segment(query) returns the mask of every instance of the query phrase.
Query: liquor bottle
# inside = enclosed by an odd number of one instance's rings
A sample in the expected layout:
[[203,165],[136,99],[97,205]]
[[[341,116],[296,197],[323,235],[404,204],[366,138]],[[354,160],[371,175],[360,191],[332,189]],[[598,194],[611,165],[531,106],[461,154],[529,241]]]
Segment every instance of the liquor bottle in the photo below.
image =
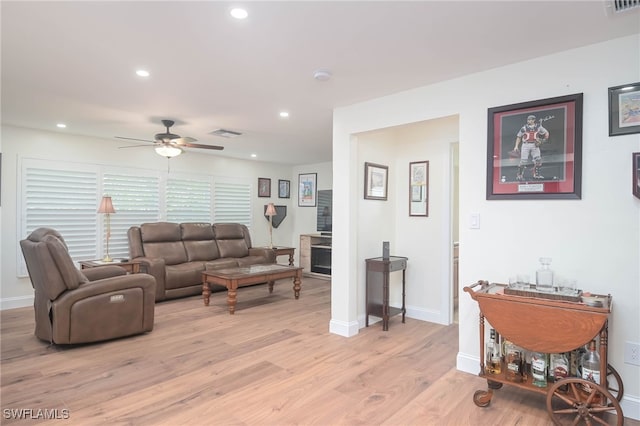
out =
[[547,371],[548,365],[547,358],[547,354],[539,352],[531,352],[531,363],[532,385],[539,387],[547,387]]
[[596,344],[595,340],[592,340],[589,345],[588,350],[582,357],[581,368],[582,372],[581,373],[583,379],[599,384],[600,384],[600,359],[599,355],[596,350]]
[[517,382],[522,382],[523,378],[523,360],[524,358],[521,349],[510,341],[505,341],[504,347],[505,361],[506,372],[505,373],[505,378],[510,381]]
[[500,347],[497,341],[497,334],[495,330],[491,328],[490,333],[490,337],[489,341],[486,346],[486,356],[485,361],[486,365],[486,369],[489,374],[501,374],[501,362]]
[[556,354],[550,354],[549,357],[549,373],[548,371],[549,380],[553,382],[557,381],[563,378],[568,377],[570,369],[569,363],[569,359],[566,353],[560,353]]

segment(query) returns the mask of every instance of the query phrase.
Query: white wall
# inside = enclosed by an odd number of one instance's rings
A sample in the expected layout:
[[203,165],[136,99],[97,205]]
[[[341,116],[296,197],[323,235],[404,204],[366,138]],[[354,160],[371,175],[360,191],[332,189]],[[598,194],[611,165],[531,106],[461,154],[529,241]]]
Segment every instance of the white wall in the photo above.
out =
[[[25,158],[33,158],[95,164],[113,165],[163,171],[167,170],[167,160],[155,153],[151,147],[121,150],[117,148],[126,144],[121,141],[74,136],[63,132],[47,132],[7,126],[2,126],[2,206],[4,210],[0,224],[1,239],[0,305],[4,308],[31,305],[33,293],[29,278],[17,278],[17,268],[19,252],[19,234],[17,181],[19,183],[20,161]],[[252,242],[254,246],[269,245],[269,225],[263,214],[264,205],[270,202],[287,206],[288,216],[273,233],[273,240],[276,245],[291,245],[295,224],[294,219],[297,202],[294,194],[297,182],[293,180],[292,167],[251,160],[245,161],[225,158],[214,155],[190,151],[169,161],[170,171],[176,173],[200,173],[209,175],[239,178],[253,185]],[[257,198],[257,177],[271,178],[271,198]],[[291,180],[291,199],[278,198],[278,179]],[[315,226],[315,215],[312,222]]]
[[[360,198],[361,163],[369,159],[360,157],[360,133],[454,115],[459,117],[460,219],[460,287],[482,279],[505,283],[510,275],[524,270],[533,276],[540,256],[553,257],[553,269],[559,274],[575,277],[580,288],[588,291],[613,294],[614,306],[609,325],[609,361],[623,377],[625,392],[623,408],[627,417],[640,418],[640,368],[623,362],[624,341],[640,342],[640,201],[631,194],[631,153],[640,151],[640,134],[609,137],[607,87],[640,81],[640,34],[544,57],[338,109],[334,113],[334,181],[346,182],[342,190],[334,190],[334,200],[343,210],[334,209],[334,254],[331,331],[344,335],[355,335],[362,305],[358,297],[358,277],[362,268],[359,240]],[[582,200],[485,200],[487,108],[565,95],[584,93],[583,133]],[[477,330],[478,306],[466,293],[461,292],[458,368],[477,374],[479,353]],[[449,249],[443,237],[431,241],[424,229],[416,229],[402,211],[406,206],[400,201],[391,215],[396,217],[396,231],[439,246],[443,257]],[[387,235],[382,229],[386,221],[371,222],[368,239],[378,241]],[[481,229],[467,229],[467,219],[472,212],[481,215]],[[412,259],[420,256],[414,247],[407,245],[405,255]],[[451,186],[449,173],[440,174],[445,187]],[[444,213],[446,207],[432,204],[429,208]],[[439,287],[444,289],[449,285],[443,273]],[[386,160],[392,165],[398,157]]]

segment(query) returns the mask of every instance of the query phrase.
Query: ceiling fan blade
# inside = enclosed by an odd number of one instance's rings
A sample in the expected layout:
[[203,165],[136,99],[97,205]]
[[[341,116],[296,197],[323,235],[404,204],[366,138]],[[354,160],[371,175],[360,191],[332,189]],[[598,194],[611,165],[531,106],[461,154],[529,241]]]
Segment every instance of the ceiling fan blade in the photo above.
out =
[[115,136],[115,138],[126,140],[142,141],[145,142],[156,143],[156,141],[147,140],[143,139],[133,138],[125,137]]
[[146,145],[130,145],[128,146],[122,146],[118,147],[119,149],[132,148],[146,147],[148,148],[152,146]]
[[184,145],[186,143],[196,142],[198,140],[197,139],[190,137],[179,137],[177,138],[171,139],[170,142],[173,143],[180,145]]
[[195,148],[204,149],[222,150],[225,148],[221,146],[211,145],[197,144],[187,143],[183,143],[181,144],[177,144],[181,147]]

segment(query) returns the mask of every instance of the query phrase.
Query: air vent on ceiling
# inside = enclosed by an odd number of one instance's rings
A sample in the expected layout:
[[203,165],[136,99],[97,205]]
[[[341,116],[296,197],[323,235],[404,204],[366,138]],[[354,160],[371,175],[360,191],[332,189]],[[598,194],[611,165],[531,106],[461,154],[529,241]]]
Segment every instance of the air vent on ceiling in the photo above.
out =
[[631,10],[640,8],[640,0],[606,0],[605,5],[607,11],[611,11],[617,13],[625,12]]
[[222,129],[218,129],[211,132],[209,133],[212,135],[228,138],[231,138],[236,137],[242,135],[242,133],[233,131],[232,130]]

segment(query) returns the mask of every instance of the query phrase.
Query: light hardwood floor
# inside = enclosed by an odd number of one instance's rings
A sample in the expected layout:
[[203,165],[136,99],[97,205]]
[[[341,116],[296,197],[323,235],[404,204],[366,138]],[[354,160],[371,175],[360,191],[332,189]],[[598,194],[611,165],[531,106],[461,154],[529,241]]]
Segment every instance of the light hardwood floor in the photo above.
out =
[[[403,325],[399,316],[391,319],[389,332],[382,332],[380,322],[361,330],[357,336],[346,338],[329,333],[330,307],[330,284],[324,280],[304,278],[300,300],[294,300],[290,280],[278,281],[271,296],[264,285],[239,289],[236,315],[228,315],[225,293],[212,293],[210,306],[206,307],[198,296],[156,304],[155,328],[151,333],[109,342],[71,347],[51,346],[33,336],[33,309],[27,308],[1,311],[1,424],[144,425],[550,425],[543,396],[506,386],[496,391],[489,407],[480,409],[471,401],[474,391],[486,388],[486,382],[476,376],[457,371],[454,367],[458,344],[458,325],[445,326],[409,319]],[[29,409],[68,410],[69,419],[45,421],[7,419],[10,409]]]

